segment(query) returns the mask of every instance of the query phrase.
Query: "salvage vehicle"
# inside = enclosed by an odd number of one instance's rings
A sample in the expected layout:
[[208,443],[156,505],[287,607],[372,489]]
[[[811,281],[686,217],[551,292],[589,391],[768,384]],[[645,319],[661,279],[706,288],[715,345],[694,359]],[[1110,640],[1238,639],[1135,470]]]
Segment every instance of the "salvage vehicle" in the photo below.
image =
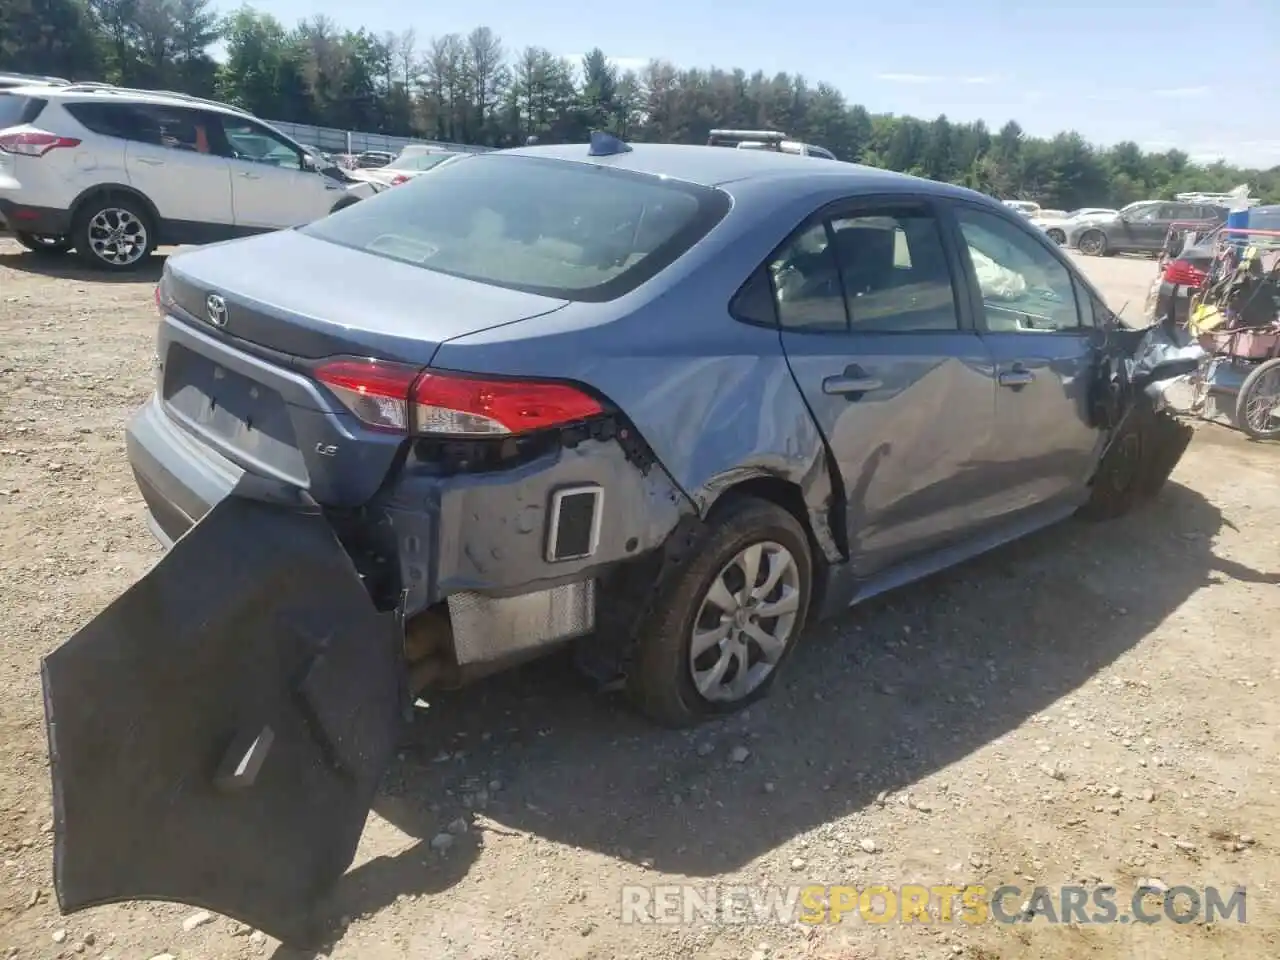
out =
[[347,867],[413,698],[571,643],[583,670],[661,723],[681,727],[736,711],[766,695],[807,624],[1070,516],[1115,517],[1161,488],[1191,435],[1143,392],[1170,370],[1134,366],[1151,332],[1125,328],[1071,261],[1025,218],[977,192],[889,172],[768,151],[625,143],[601,133],[585,143],[480,153],[305,226],[172,255],[158,284],[157,390],[127,426],[127,454],[165,555],[147,574],[41,664],[54,791],[55,887],[64,912],[124,899],[166,899],[221,912],[292,944],[309,942],[317,901]]
[[1107,256],[1118,253],[1160,254],[1163,250],[1170,227],[1174,224],[1202,223],[1207,227],[1224,223],[1227,217],[1227,208],[1209,203],[1172,201],[1141,201],[1127,206],[1110,218],[1088,218],[1072,224],[1066,231],[1065,244],[1089,256]]

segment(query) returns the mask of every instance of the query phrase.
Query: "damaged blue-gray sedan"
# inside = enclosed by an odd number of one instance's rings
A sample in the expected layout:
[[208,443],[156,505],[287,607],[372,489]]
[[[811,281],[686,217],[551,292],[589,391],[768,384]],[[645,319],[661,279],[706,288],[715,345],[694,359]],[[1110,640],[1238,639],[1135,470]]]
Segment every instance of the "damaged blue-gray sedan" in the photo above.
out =
[[1016,213],[972,191],[834,161],[762,151],[624,143],[599,135],[588,145],[536,147],[468,157],[308,226],[173,255],[158,287],[157,391],[128,425],[127,451],[156,536],[170,549],[156,567],[42,664],[54,788],[56,892],[64,912],[122,899],[169,899],[222,912],[288,941],[303,941],[315,903],[347,868],[412,697],[569,644],[595,680],[621,685],[639,709],[664,725],[687,725],[738,710],[767,693],[807,623],[1077,513],[1114,517],[1159,489],[1185,449],[1191,431],[1158,407],[1145,386],[1183,371],[1167,364],[1136,373],[1135,354],[1151,333],[1125,329],[1067,257]]

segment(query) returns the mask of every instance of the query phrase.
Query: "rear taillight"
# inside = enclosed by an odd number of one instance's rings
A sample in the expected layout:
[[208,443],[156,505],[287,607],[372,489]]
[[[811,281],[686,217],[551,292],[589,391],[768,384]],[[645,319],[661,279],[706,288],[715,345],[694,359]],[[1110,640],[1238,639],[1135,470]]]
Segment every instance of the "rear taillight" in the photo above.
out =
[[344,359],[323,363],[315,374],[354,415],[371,428],[396,432],[463,437],[509,436],[582,421],[603,413],[603,408],[596,399],[571,385],[542,381],[492,379],[451,373],[423,372],[416,367],[370,360]]
[[401,174],[393,176],[390,182],[390,185],[399,185],[408,182],[410,178]]
[[1206,276],[1205,272],[1185,261],[1179,260],[1173,260],[1166,267],[1164,274],[1164,281],[1177,285],[1197,287],[1202,284]]
[[82,143],[79,139],[63,137],[43,131],[31,130],[0,135],[0,151],[12,154],[39,158],[56,149],[77,147]]

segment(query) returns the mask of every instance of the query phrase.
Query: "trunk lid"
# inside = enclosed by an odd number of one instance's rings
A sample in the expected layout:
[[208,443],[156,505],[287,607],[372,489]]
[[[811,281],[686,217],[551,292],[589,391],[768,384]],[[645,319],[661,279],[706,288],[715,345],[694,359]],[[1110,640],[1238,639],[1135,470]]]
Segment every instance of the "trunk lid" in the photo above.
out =
[[287,230],[244,241],[234,241],[175,255],[167,265],[161,287],[163,317],[158,336],[158,391],[166,414],[207,445],[249,471],[307,490],[326,506],[353,507],[368,501],[384,481],[405,438],[365,428],[311,373],[316,359],[342,355],[377,358],[427,366],[443,341],[557,310],[567,302],[448,276]]
[[[176,304],[191,318],[228,336],[301,359],[350,354],[428,364],[440,342],[554,311],[569,302],[462,279],[315,238],[295,230],[286,230],[202,248],[172,257],[166,268],[166,288]],[[226,308],[225,326],[211,324],[207,300],[210,295],[221,296]]]

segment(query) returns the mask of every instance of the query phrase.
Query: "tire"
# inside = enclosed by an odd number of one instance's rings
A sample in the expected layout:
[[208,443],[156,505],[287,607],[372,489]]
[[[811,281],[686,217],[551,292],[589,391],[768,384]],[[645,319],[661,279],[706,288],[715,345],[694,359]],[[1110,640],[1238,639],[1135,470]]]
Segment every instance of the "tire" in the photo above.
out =
[[347,208],[359,202],[363,198],[347,195],[338,200],[331,209],[331,214]]
[[14,232],[15,240],[32,253],[51,256],[67,254],[72,248],[72,243],[69,237],[63,236],[37,234],[26,232]]
[[[807,534],[795,517],[778,505],[754,497],[730,501],[699,527],[680,566],[669,566],[665,584],[660,577],[656,597],[646,620],[640,624],[634,650],[625,673],[628,697],[641,712],[663,726],[681,728],[737,712],[766,695],[804,626],[812,593],[813,565]],[[744,568],[737,562],[754,547],[759,547],[757,587],[765,587],[774,564],[789,556],[772,588],[751,602],[778,601],[794,596],[782,617],[758,619],[740,611],[732,618],[709,596],[718,583],[728,600],[744,581]],[[695,628],[701,622],[705,632],[723,635],[695,658],[692,650]],[[747,625],[779,641],[770,659],[764,655],[764,647],[741,631]],[[715,680],[713,666],[723,660],[718,681],[699,689],[694,672],[706,670],[705,680]]]
[[1052,228],[1046,231],[1046,236],[1056,244],[1061,245],[1065,244],[1066,238],[1063,230],[1056,228]]
[[1105,256],[1107,252],[1107,242],[1105,234],[1101,231],[1095,229],[1091,229],[1084,232],[1078,239],[1076,245],[1080,252],[1089,256]]
[[1115,519],[1129,512],[1141,497],[1146,449],[1146,426],[1151,414],[1149,407],[1132,412],[1122,424],[1101,461],[1092,483],[1090,498],[1077,512],[1082,519],[1098,521]]
[[150,213],[142,202],[128,196],[103,195],[91,198],[82,205],[74,217],[72,237],[78,256],[87,264],[97,269],[115,272],[127,272],[137,270],[147,262],[156,245],[155,225]]
[[1194,429],[1165,410],[1155,414],[1150,423],[1145,445],[1146,451],[1136,494],[1138,500],[1154,499],[1164,487],[1193,439]]
[[[1239,429],[1254,440],[1280,440],[1280,411],[1276,411],[1280,403],[1280,358],[1274,358],[1257,365],[1241,384],[1234,413],[1235,422]],[[1269,407],[1273,412],[1265,421],[1258,414]],[[1254,410],[1250,409],[1250,404],[1256,404]]]

